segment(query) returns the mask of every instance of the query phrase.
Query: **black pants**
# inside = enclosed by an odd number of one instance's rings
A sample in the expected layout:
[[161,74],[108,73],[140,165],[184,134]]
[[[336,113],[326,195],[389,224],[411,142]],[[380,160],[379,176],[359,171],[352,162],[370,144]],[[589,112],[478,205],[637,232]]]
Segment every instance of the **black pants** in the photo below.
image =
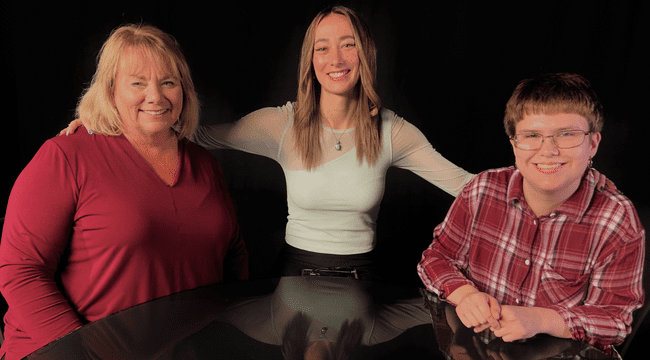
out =
[[381,281],[382,277],[374,259],[374,252],[360,254],[346,255],[342,255],[319,253],[312,252],[299,249],[285,243],[276,264],[276,271],[278,276],[300,276],[303,269],[318,269],[332,267],[350,267],[356,269],[360,280]]

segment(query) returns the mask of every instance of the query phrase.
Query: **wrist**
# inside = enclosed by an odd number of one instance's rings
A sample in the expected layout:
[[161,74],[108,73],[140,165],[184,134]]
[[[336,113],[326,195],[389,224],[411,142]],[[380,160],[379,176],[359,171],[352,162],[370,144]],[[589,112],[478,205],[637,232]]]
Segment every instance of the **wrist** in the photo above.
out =
[[452,292],[447,298],[447,299],[452,305],[457,306],[464,300],[469,296],[476,293],[480,293],[480,291],[474,287],[470,285],[463,285]]
[[542,328],[540,332],[548,334],[555,337],[564,338],[570,338],[572,337],[570,332],[563,317],[556,311],[552,309],[546,308],[534,308],[538,311],[536,315],[540,324],[542,324]]

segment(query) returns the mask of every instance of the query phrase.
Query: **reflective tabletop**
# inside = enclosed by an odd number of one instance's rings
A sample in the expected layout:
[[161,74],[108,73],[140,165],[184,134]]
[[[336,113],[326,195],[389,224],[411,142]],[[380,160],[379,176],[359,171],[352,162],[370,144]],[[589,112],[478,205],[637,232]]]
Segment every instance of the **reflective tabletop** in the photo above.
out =
[[453,308],[422,289],[329,276],[307,276],[256,280],[219,284],[171,295],[136,306],[88,324],[31,354],[28,359],[286,359],[322,358],[325,353],[333,354],[332,358],[369,359],[614,359],[584,343],[542,335],[522,342],[505,343],[499,339],[490,339],[488,331],[478,334],[460,324]]

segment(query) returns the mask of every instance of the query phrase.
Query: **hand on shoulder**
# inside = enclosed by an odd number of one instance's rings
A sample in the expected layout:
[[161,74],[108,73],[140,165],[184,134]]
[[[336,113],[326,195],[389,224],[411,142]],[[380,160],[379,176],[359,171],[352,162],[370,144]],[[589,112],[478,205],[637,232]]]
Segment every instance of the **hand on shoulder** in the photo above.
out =
[[68,135],[73,134],[76,130],[78,128],[83,125],[88,129],[88,133],[92,135],[93,134],[93,130],[87,124],[86,125],[82,119],[76,119],[69,123],[68,127],[64,129],[59,132],[58,136],[65,135],[63,134]]

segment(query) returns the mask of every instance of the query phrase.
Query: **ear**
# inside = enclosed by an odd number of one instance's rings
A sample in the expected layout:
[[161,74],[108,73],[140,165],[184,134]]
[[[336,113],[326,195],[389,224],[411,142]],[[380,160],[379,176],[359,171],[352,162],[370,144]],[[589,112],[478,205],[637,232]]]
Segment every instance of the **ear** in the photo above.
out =
[[511,144],[513,151],[513,152],[515,155],[516,157],[516,148],[515,144],[514,139],[510,138],[510,140],[509,140]]
[[601,134],[602,133],[598,132],[597,133],[591,134],[589,138],[590,140],[590,150],[591,158],[595,156],[599,146],[599,144],[601,140]]

